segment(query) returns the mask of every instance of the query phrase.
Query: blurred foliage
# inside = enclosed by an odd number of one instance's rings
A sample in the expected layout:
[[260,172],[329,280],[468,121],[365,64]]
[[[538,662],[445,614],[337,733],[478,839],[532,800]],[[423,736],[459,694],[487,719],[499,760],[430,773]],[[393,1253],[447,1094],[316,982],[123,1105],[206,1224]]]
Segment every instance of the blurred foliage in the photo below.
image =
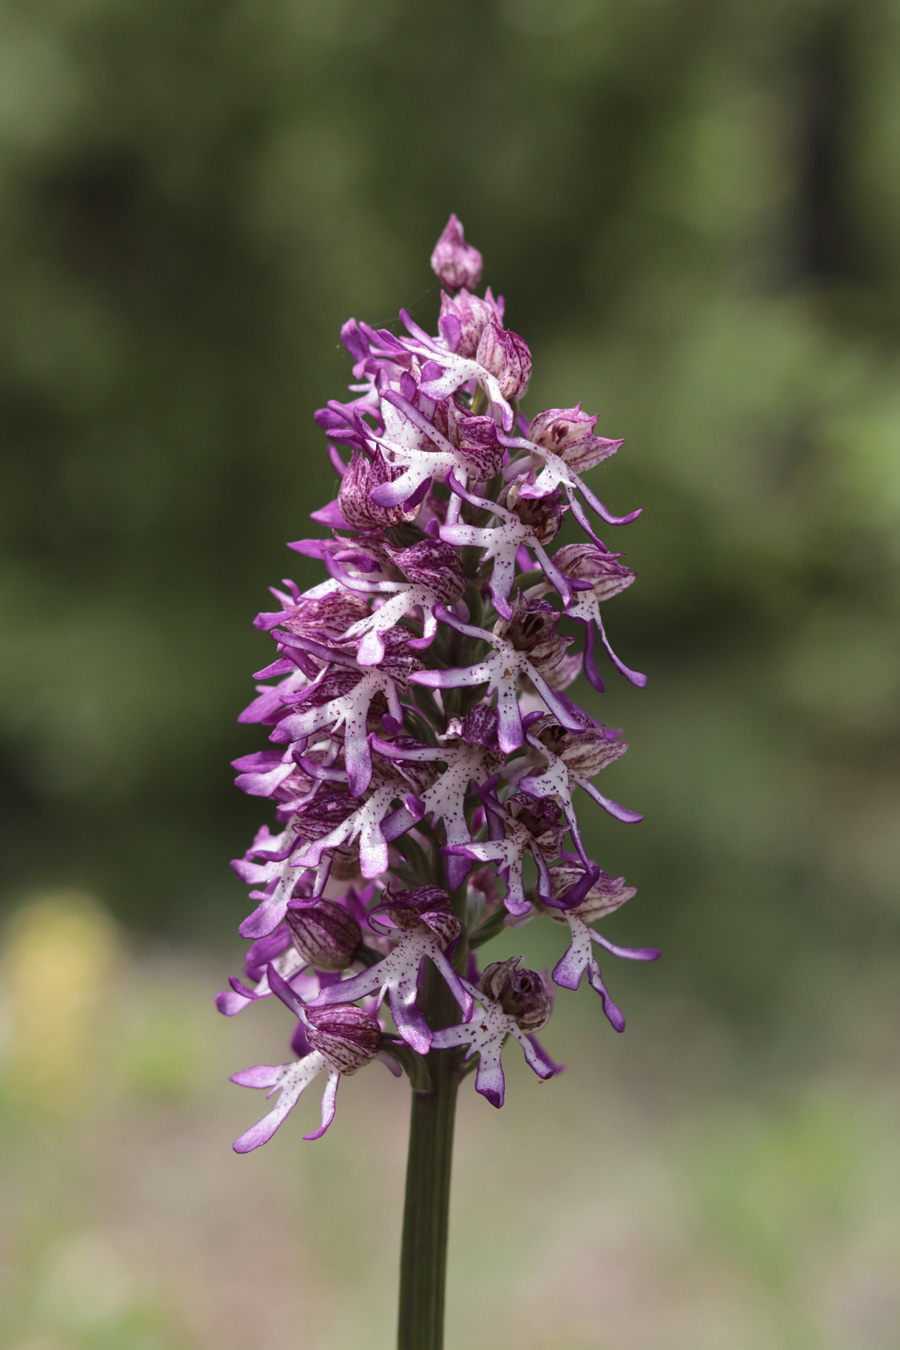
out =
[[350,365],[336,338],[346,316],[388,323],[403,303],[430,324],[439,298],[426,258],[450,210],[458,212],[536,360],[529,410],[581,400],[626,447],[591,480],[614,508],[647,510],[621,537],[641,579],[607,614],[615,647],[652,678],[642,695],[615,683],[593,710],[628,733],[634,746],[608,788],[650,817],[637,831],[596,825],[597,858],[641,887],[640,899],[609,926],[623,939],[663,945],[668,962],[641,978],[641,988],[687,989],[767,1036],[777,1016],[814,1035],[818,1014],[895,942],[900,550],[900,185],[894,164],[900,124],[900,2],[835,0],[458,0],[450,9],[397,0],[6,0],[0,9],[2,537],[2,854],[13,899],[43,886],[86,886],[133,925],[226,943],[246,903],[224,860],[243,850],[260,810],[232,789],[228,759],[258,746],[258,734],[233,725],[269,649],[248,623],[286,567],[311,585],[316,567],[283,552],[334,486],[311,412],[346,384]]

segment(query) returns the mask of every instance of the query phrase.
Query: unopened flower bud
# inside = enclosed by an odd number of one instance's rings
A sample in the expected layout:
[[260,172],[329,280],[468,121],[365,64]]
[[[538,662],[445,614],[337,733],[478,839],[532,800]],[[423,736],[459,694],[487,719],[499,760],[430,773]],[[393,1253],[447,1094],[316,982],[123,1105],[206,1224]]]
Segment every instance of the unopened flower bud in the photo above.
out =
[[465,240],[463,228],[455,213],[451,215],[431,255],[431,265],[440,282],[450,290],[456,291],[463,287],[470,291],[474,290],[480,281],[482,270],[482,254]]
[[516,956],[503,961],[492,963],[485,967],[479,982],[479,988],[502,1007],[504,1012],[513,1017],[520,1029],[528,1033],[538,1032],[548,1022],[552,1009],[552,1000],[543,978],[539,972],[520,968],[521,957]]
[[476,357],[477,362],[497,378],[503,398],[517,398],[525,393],[531,375],[532,361],[530,350],[524,340],[518,335],[491,322],[485,328],[479,341]]
[[496,870],[492,864],[474,870],[468,875],[467,884],[470,893],[475,893],[487,909],[495,909],[502,903],[501,888],[498,882]]
[[577,473],[583,473],[610,456],[621,446],[622,441],[593,436],[593,431],[598,418],[583,412],[580,405],[566,409],[550,409],[538,414],[533,420],[529,429],[528,438],[536,444],[557,454]]
[[341,972],[349,966],[362,940],[361,928],[353,914],[338,902],[328,899],[321,899],[313,905],[288,907],[285,918],[296,949],[306,962],[318,970],[328,972]]
[[311,1007],[306,1010],[307,1028],[307,1039],[312,1049],[321,1052],[332,1066],[344,1074],[351,1074],[372,1060],[378,1052],[381,1039],[381,1030],[377,1019],[355,1005],[347,1004],[325,1007]]

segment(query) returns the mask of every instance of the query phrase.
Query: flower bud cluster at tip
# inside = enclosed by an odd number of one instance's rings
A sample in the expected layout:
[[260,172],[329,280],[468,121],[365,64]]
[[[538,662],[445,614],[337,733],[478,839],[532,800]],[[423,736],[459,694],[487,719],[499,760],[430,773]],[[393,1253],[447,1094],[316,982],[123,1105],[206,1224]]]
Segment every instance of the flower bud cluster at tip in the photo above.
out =
[[[635,823],[641,815],[601,792],[594,780],[628,749],[619,732],[595,721],[567,692],[580,673],[602,691],[598,656],[638,687],[646,677],[626,666],[609,643],[601,607],[633,583],[634,573],[598,534],[639,514],[615,515],[580,477],[616,453],[622,442],[596,435],[597,418],[577,407],[547,409],[528,419],[521,410],[533,367],[525,339],[506,327],[503,298],[478,294],[483,260],[452,215],[431,256],[442,290],[437,334],[428,334],[402,310],[397,332],[349,319],[341,334],[354,366],[349,399],[332,401],[315,415],[340,483],[335,499],[312,514],[327,537],[295,541],[290,548],[322,565],[321,580],[305,592],[289,579],[273,590],[275,605],[254,621],[276,643],[273,658],[258,674],[257,694],[239,720],[268,727],[270,747],[235,761],[240,789],[270,802],[276,826],[263,825],[235,870],[249,886],[253,909],[239,929],[250,942],[243,977],[232,976],[217,1005],[227,1016],[273,994],[294,1013],[293,1060],[237,1073],[234,1081],[278,1094],[274,1109],[234,1144],[243,1153],[269,1139],[313,1079],[326,1074],[319,1138],[331,1121],[339,1081],[377,1057],[396,1073],[433,1049],[446,1049],[476,1067],[475,1088],[496,1106],[505,1098],[501,1046],[512,1036],[540,1078],[560,1071],[533,1036],[551,1017],[553,988],[576,988],[585,974],[617,1031],[625,1022],[603,983],[596,947],[630,959],[651,960],[655,949],[617,947],[590,925],[635,894],[591,859],[581,837],[576,791],[620,822]],[[476,951],[503,928],[541,915],[568,926],[570,943],[549,976],[524,968],[517,956],[478,967]],[[429,963],[446,983],[460,1013],[451,1027],[431,1028],[421,1006],[421,980]],[[568,518],[583,532],[582,542],[553,544]],[[573,619],[584,640],[559,627]]]

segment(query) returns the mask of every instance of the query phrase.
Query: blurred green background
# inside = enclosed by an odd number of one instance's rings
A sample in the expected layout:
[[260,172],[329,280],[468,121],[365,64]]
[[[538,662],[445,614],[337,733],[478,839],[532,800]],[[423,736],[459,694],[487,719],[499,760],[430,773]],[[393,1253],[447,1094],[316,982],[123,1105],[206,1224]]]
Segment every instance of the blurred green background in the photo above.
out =
[[[617,682],[588,705],[633,746],[605,787],[648,817],[636,830],[592,818],[594,856],[641,893],[607,928],[616,940],[664,947],[657,967],[607,969],[630,1030],[614,1038],[591,995],[561,998],[548,1045],[572,1071],[544,1088],[514,1071],[504,1112],[467,1099],[461,1118],[452,1250],[450,1347],[561,1350],[897,1350],[900,1237],[897,858],[900,706],[900,2],[891,0],[460,0],[440,6],[408,0],[4,0],[0,7],[0,415],[2,422],[0,849],[8,921],[0,1029],[0,1113],[9,1214],[0,1229],[0,1332],[13,1350],[340,1350],[391,1345],[406,1094],[367,1075],[346,1086],[334,1132],[308,1147],[293,1122],[260,1156],[234,1160],[228,1147],[258,1104],[221,1081],[229,1070],[278,1057],[286,1025],[266,1008],[226,1025],[210,997],[240,960],[244,889],[226,868],[265,814],[233,789],[229,759],[260,746],[259,731],[234,725],[270,648],[249,624],[282,574],[313,585],[317,566],[284,551],[334,486],[312,413],[350,378],[337,330],[348,315],[389,324],[403,303],[429,328],[439,300],[427,256],[450,211],[458,213],[536,361],[528,411],[581,401],[625,448],[589,480],[615,510],[646,509],[617,539],[640,580],[606,612],[613,645],[651,679],[643,693]],[[552,962],[560,943],[528,929],[506,944]]]

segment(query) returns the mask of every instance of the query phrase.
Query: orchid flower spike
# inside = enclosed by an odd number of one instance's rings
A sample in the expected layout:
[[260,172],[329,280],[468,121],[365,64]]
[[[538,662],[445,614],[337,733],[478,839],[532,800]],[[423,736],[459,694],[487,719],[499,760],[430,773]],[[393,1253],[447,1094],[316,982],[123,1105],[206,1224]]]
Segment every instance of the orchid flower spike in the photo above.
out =
[[[483,261],[454,214],[435,244],[431,262],[442,289],[435,333],[424,330],[403,310],[395,332],[350,319],[341,334],[353,368],[349,395],[315,414],[340,485],[335,499],[312,514],[322,536],[288,545],[322,569],[307,591],[286,579],[254,624],[276,646],[241,721],[266,726],[270,746],[235,761],[240,789],[269,806],[271,817],[233,868],[250,889],[251,911],[239,930],[251,943],[242,977],[232,976],[217,1005],[228,1016],[274,994],[294,1017],[288,1062],[245,1069],[232,1080],[277,1097],[274,1107],[234,1145],[242,1153],[266,1143],[317,1077],[325,1079],[319,1139],[332,1120],[339,1082],[379,1057],[421,1089],[436,1054],[462,1076],[474,1067],[474,1088],[496,1107],[504,1103],[503,1045],[512,1038],[541,1079],[561,1070],[534,1038],[551,1019],[554,989],[575,989],[585,975],[617,1031],[625,1022],[604,981],[595,950],[634,960],[652,961],[656,949],[621,947],[593,928],[634,895],[634,888],[609,877],[591,856],[581,813],[597,811],[632,825],[642,817],[595,785],[601,771],[613,778],[628,744],[576,702],[572,686],[581,673],[600,692],[610,671],[641,687],[646,680],[613,650],[615,599],[634,583],[636,573],[598,533],[628,524],[639,512],[615,513],[582,476],[602,472],[623,442],[597,432],[598,416],[577,406],[523,412],[533,357],[524,339],[506,326],[504,301],[480,287]],[[517,956],[477,967],[475,952],[502,930],[536,919],[567,926],[570,943],[549,975],[525,969]],[[557,545],[567,521],[582,537]],[[433,1013],[435,988],[442,995],[442,1020]]]

